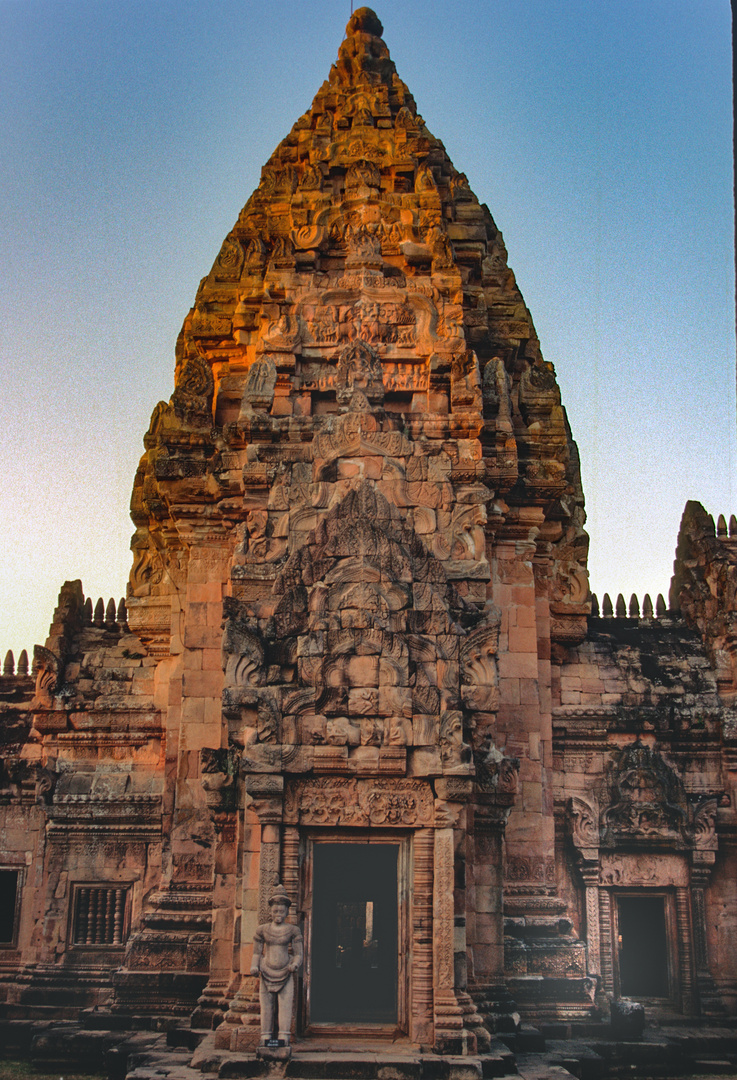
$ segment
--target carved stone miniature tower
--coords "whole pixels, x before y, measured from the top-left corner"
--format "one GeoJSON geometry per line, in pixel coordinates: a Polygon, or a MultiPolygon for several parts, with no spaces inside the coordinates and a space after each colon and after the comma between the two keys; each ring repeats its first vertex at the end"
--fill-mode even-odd
{"type": "MultiPolygon", "coordinates": [[[[545,361],[495,223],[424,123],[390,59],[377,15],[363,7],[353,15],[328,80],[262,169],[262,178],[202,283],[177,343],[176,390],[154,413],[133,492],[134,562],[127,603],[130,627],[158,659],[156,694],[166,717],[167,775],[172,777],[158,913],[132,941],[119,989],[142,987],[144,960],[161,925],[170,928],[170,951],[197,952],[197,921],[212,905],[215,919],[208,985],[200,1006],[226,1008],[233,988],[233,924],[246,951],[273,884],[283,881],[306,928],[307,958],[299,1020],[305,1029],[371,1012],[370,1003],[340,1005],[322,954],[349,947],[330,938],[323,911],[346,912],[358,899],[331,894],[331,860],[349,868],[360,845],[391,899],[378,950],[390,939],[393,970],[374,1020],[403,1026],[414,1040],[455,1052],[477,1045],[485,992],[502,980],[502,838],[506,825],[507,913],[545,918],[564,910],[555,897],[551,771],[550,647],[583,638],[588,594],[583,503],[577,460],[552,367],[545,361]]],[[[223,1028],[240,1045],[257,1031],[247,975],[223,1028]]],[[[183,967],[207,972],[194,956],[183,967]]]]}

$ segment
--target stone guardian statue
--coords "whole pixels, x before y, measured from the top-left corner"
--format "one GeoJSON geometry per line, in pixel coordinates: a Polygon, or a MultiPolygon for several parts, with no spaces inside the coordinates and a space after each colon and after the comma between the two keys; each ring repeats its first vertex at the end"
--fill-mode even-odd
{"type": "Polygon", "coordinates": [[[282,885],[277,885],[268,900],[272,920],[259,926],[254,936],[254,951],[250,974],[260,977],[261,1046],[273,1045],[274,1023],[278,1012],[278,1045],[286,1047],[290,1045],[291,1026],[294,998],[294,975],[301,967],[303,960],[303,940],[299,927],[286,922],[291,904],[291,900],[282,885]]]}

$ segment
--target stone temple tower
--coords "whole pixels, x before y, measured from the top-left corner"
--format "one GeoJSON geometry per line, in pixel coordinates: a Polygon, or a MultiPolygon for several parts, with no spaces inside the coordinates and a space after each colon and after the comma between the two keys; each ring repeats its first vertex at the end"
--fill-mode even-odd
{"type": "MultiPolygon", "coordinates": [[[[552,367],[545,362],[494,222],[423,122],[389,55],[377,16],[364,7],[354,14],[328,80],[262,169],[262,178],[200,287],[177,344],[176,393],[154,413],[134,491],[135,559],[128,600],[129,626],[167,669],[167,758],[177,783],[165,860],[169,892],[208,876],[221,838],[204,850],[192,834],[192,809],[205,800],[192,759],[201,756],[211,804],[233,771],[243,776],[247,807],[236,831],[244,852],[240,940],[249,943],[268,889],[282,879],[307,923],[310,993],[303,1005],[307,1024],[367,1010],[365,1002],[352,1004],[343,968],[339,995],[320,958],[321,909],[353,908],[361,897],[334,895],[333,874],[354,857],[366,879],[400,900],[378,944],[401,937],[406,962],[376,983],[377,1022],[402,1020],[416,1042],[464,1046],[477,1019],[467,988],[497,984],[503,976],[501,909],[503,835],[509,869],[507,914],[556,917],[552,799],[550,645],[582,639],[589,610],[583,504],[578,465],[552,367]]],[[[222,990],[232,976],[229,945],[222,990]]]]}
{"type": "Polygon", "coordinates": [[[515,1015],[568,1021],[602,1015],[617,996],[641,994],[680,1012],[724,1008],[737,988],[724,948],[735,924],[734,857],[719,850],[719,829],[730,831],[735,733],[727,721],[737,687],[732,621],[715,622],[715,604],[734,609],[734,542],[693,504],[685,520],[670,612],[591,610],[580,468],[552,366],[545,361],[494,221],[425,124],[389,56],[377,15],[363,7],[352,16],[329,78],[277,148],[200,287],[177,342],[174,394],[154,410],[133,492],[134,558],[125,607],[92,617],[78,581],[65,584],[46,647],[36,649],[35,678],[9,673],[0,687],[7,743],[0,786],[7,858],[0,869],[13,929],[2,1000],[18,1016],[41,999],[132,1014],[172,1012],[216,1028],[220,1048],[246,1051],[259,1041],[258,990],[249,970],[254,931],[268,918],[268,897],[281,883],[306,942],[294,1023],[296,1034],[401,1032],[411,1043],[448,1054],[483,1052],[497,1026],[515,1015]],[[658,979],[645,987],[627,957],[654,944],[658,979]]]}

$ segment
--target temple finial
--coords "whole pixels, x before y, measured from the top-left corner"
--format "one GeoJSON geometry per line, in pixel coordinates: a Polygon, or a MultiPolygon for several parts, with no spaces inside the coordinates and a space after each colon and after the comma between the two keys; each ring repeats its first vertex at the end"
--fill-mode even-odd
{"type": "Polygon", "coordinates": [[[375,37],[381,38],[383,34],[383,25],[374,11],[366,5],[353,12],[346,28],[346,35],[349,36],[358,32],[363,32],[375,37]]]}

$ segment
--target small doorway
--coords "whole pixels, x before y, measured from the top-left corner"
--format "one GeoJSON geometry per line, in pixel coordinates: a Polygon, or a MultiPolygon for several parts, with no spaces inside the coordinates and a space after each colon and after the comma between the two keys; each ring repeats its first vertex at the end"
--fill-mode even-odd
{"type": "Polygon", "coordinates": [[[399,945],[398,886],[399,843],[336,843],[322,842],[313,844],[312,923],[310,969],[310,1025],[341,1024],[398,1025],[399,945]]]}
{"type": "Polygon", "coordinates": [[[620,993],[623,997],[644,998],[666,998],[670,996],[670,986],[668,958],[666,896],[662,895],[618,896],[617,901],[617,934],[620,993]]]}

